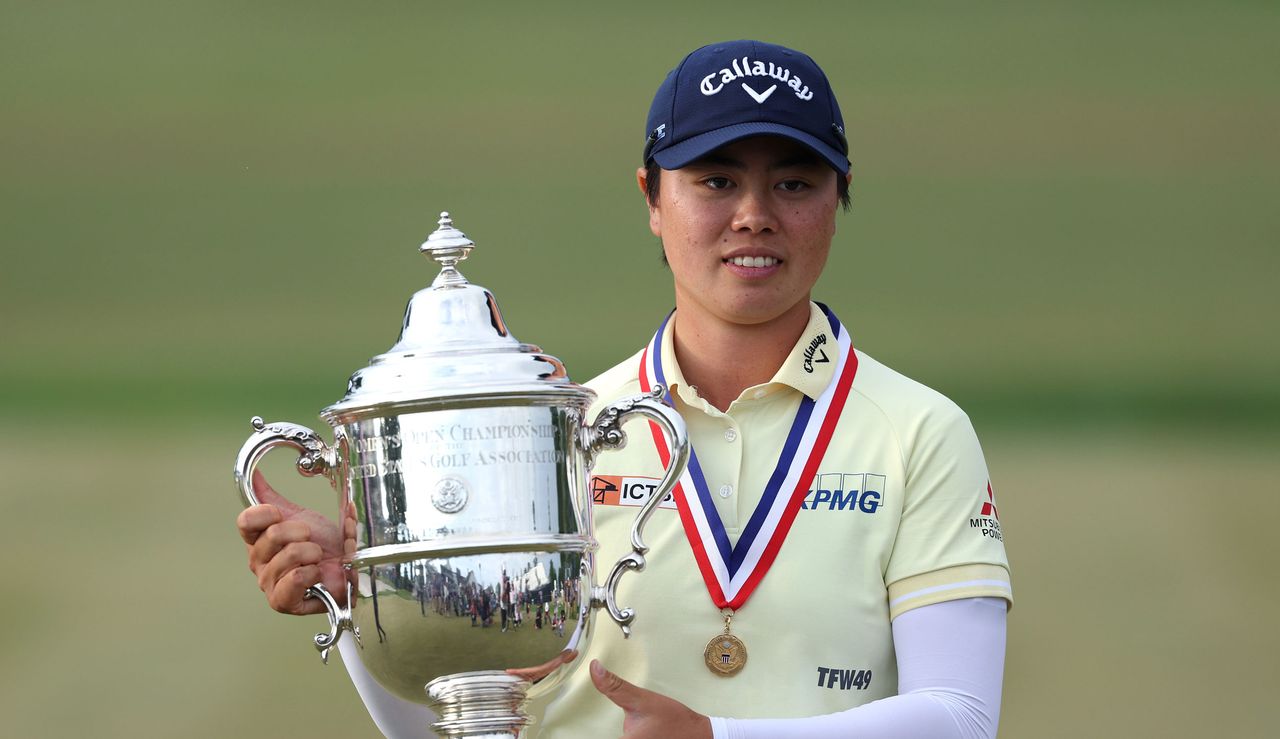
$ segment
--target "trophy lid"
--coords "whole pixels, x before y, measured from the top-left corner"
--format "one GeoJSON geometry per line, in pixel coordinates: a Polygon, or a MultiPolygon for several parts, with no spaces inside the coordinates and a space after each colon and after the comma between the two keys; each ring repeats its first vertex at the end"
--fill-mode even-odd
{"type": "Polygon", "coordinates": [[[563,364],[534,345],[520,342],[509,333],[492,292],[470,282],[456,269],[476,245],[454,225],[448,212],[442,212],[436,229],[419,248],[442,268],[431,284],[413,295],[407,306],[399,339],[389,350],[372,358],[370,364],[351,375],[344,398],[322,411],[321,416],[331,423],[421,404],[427,406],[466,401],[483,405],[483,399],[526,395],[530,403],[575,401],[586,404],[595,397],[593,392],[570,381],[563,364]]]}

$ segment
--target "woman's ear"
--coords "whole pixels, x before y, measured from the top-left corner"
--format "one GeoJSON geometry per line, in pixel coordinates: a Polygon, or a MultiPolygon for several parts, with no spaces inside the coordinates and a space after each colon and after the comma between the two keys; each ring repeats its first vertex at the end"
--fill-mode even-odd
{"type": "Polygon", "coordinates": [[[660,212],[656,203],[648,201],[648,174],[645,167],[639,167],[636,174],[638,187],[644,198],[649,211],[649,223],[651,231],[655,237],[661,238],[661,223],[660,212]]]}

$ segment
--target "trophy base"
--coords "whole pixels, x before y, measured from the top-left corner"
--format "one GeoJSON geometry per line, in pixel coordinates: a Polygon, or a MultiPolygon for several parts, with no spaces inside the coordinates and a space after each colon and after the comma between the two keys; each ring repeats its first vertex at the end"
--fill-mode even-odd
{"type": "Polygon", "coordinates": [[[431,706],[440,719],[431,727],[439,736],[454,739],[517,739],[526,736],[525,729],[533,723],[533,719],[524,709],[526,695],[532,683],[527,680],[499,671],[479,671],[442,676],[427,683],[425,687],[431,706]]]}

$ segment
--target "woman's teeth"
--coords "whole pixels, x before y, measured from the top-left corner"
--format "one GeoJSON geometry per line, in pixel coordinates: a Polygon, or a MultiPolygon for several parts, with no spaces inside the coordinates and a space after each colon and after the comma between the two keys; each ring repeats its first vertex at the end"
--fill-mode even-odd
{"type": "Polygon", "coordinates": [[[759,268],[772,266],[777,264],[779,260],[773,257],[759,256],[752,257],[748,256],[732,257],[729,261],[733,264],[738,266],[759,268]]]}

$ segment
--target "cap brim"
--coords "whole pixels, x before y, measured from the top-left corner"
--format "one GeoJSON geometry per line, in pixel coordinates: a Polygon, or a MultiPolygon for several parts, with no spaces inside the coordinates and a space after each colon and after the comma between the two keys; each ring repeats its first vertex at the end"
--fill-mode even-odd
{"type": "Polygon", "coordinates": [[[682,168],[722,146],[749,137],[761,135],[776,135],[791,139],[810,148],[840,174],[847,174],[850,168],[848,157],[812,135],[782,124],[766,122],[749,122],[731,125],[695,136],[653,154],[653,159],[664,169],[673,170],[682,168]]]}

